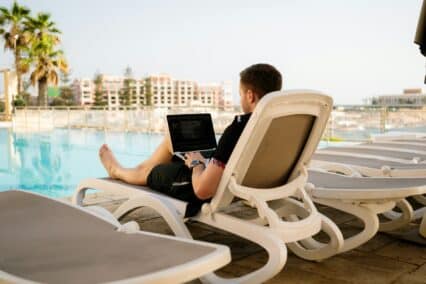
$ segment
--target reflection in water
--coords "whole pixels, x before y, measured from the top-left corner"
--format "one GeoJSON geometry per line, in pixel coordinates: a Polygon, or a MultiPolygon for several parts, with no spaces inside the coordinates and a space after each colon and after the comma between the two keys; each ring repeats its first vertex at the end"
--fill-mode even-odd
{"type": "Polygon", "coordinates": [[[0,191],[12,188],[17,188],[29,190],[53,196],[65,196],[70,195],[80,180],[90,177],[106,176],[106,174],[98,158],[98,149],[102,143],[108,143],[122,164],[128,166],[134,166],[146,158],[160,142],[162,137],[158,135],[152,135],[132,133],[106,133],[101,131],[83,130],[62,130],[58,129],[48,133],[14,133],[9,129],[2,128],[0,132],[0,191]]]}

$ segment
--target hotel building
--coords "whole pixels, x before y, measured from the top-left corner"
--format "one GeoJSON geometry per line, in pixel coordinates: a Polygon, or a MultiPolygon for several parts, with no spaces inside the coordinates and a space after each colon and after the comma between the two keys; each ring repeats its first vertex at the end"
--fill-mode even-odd
{"type": "MultiPolygon", "coordinates": [[[[230,82],[203,84],[189,80],[178,80],[164,74],[153,75],[140,79],[129,79],[128,85],[130,89],[129,106],[139,106],[150,105],[158,107],[181,107],[185,106],[192,107],[210,107],[222,109],[230,109],[233,107],[232,100],[232,90],[230,82]]],[[[124,104],[123,89],[126,86],[124,77],[111,76],[101,75],[103,99],[109,108],[113,108],[118,107],[124,104]]],[[[93,105],[95,100],[95,85],[92,79],[80,79],[73,82],[72,87],[76,102],[80,105],[93,105]]]]}
{"type": "Polygon", "coordinates": [[[394,94],[382,95],[375,97],[370,98],[367,102],[369,104],[379,106],[390,106],[395,107],[410,106],[421,107],[426,106],[426,95],[421,88],[416,88],[414,89],[404,89],[402,94],[394,94]]]}

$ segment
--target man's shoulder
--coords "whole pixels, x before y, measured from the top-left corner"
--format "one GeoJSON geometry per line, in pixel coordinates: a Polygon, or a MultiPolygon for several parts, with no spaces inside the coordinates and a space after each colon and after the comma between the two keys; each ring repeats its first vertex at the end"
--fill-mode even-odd
{"type": "Polygon", "coordinates": [[[231,125],[245,125],[248,121],[251,115],[251,113],[245,113],[247,114],[243,114],[237,115],[235,116],[233,122],[232,121],[231,125]]]}
{"type": "Polygon", "coordinates": [[[240,133],[244,128],[250,117],[251,113],[246,113],[248,114],[244,114],[236,115],[233,120],[231,124],[225,129],[224,134],[232,133],[236,132],[240,133]]]}

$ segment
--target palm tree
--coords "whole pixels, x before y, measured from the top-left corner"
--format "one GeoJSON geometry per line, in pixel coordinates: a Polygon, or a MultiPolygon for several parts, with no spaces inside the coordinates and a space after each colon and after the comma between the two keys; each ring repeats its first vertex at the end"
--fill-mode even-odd
{"type": "Polygon", "coordinates": [[[59,43],[59,39],[58,35],[62,32],[60,30],[56,28],[55,24],[50,18],[50,14],[48,13],[38,13],[36,17],[34,18],[30,17],[26,17],[26,21],[24,22],[25,28],[25,30],[31,33],[33,38],[41,40],[43,36],[48,35],[54,37],[59,43]]]}
{"type": "Polygon", "coordinates": [[[61,42],[58,36],[60,32],[55,26],[54,22],[50,20],[50,15],[46,13],[39,13],[36,18],[28,18],[25,23],[27,31],[28,31],[32,34],[31,43],[28,60],[25,62],[27,67],[34,63],[34,69],[31,74],[30,78],[33,85],[38,85],[38,104],[43,106],[47,105],[47,89],[49,84],[57,85],[59,80],[59,72],[68,73],[68,66],[63,54],[62,50],[57,49],[57,45],[61,42]]]}
{"type": "Polygon", "coordinates": [[[5,42],[4,48],[13,51],[15,60],[15,68],[17,76],[17,94],[19,95],[22,91],[22,75],[28,71],[27,66],[22,65],[22,53],[27,47],[29,43],[29,34],[25,30],[24,26],[24,22],[30,13],[30,9],[24,6],[20,6],[17,2],[14,2],[10,10],[4,7],[0,7],[0,24],[3,27],[0,29],[0,33],[3,37],[5,42]],[[6,30],[8,26],[10,30],[6,30]]]}

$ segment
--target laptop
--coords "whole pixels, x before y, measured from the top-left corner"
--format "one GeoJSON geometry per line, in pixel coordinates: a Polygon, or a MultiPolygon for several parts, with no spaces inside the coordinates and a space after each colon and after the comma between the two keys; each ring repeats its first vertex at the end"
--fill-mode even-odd
{"type": "Polygon", "coordinates": [[[198,114],[189,114],[167,115],[167,121],[173,150],[173,154],[184,160],[185,153],[190,152],[200,152],[206,158],[210,158],[213,154],[217,147],[216,139],[212,121],[211,115],[207,113],[202,113],[198,114]]]}

